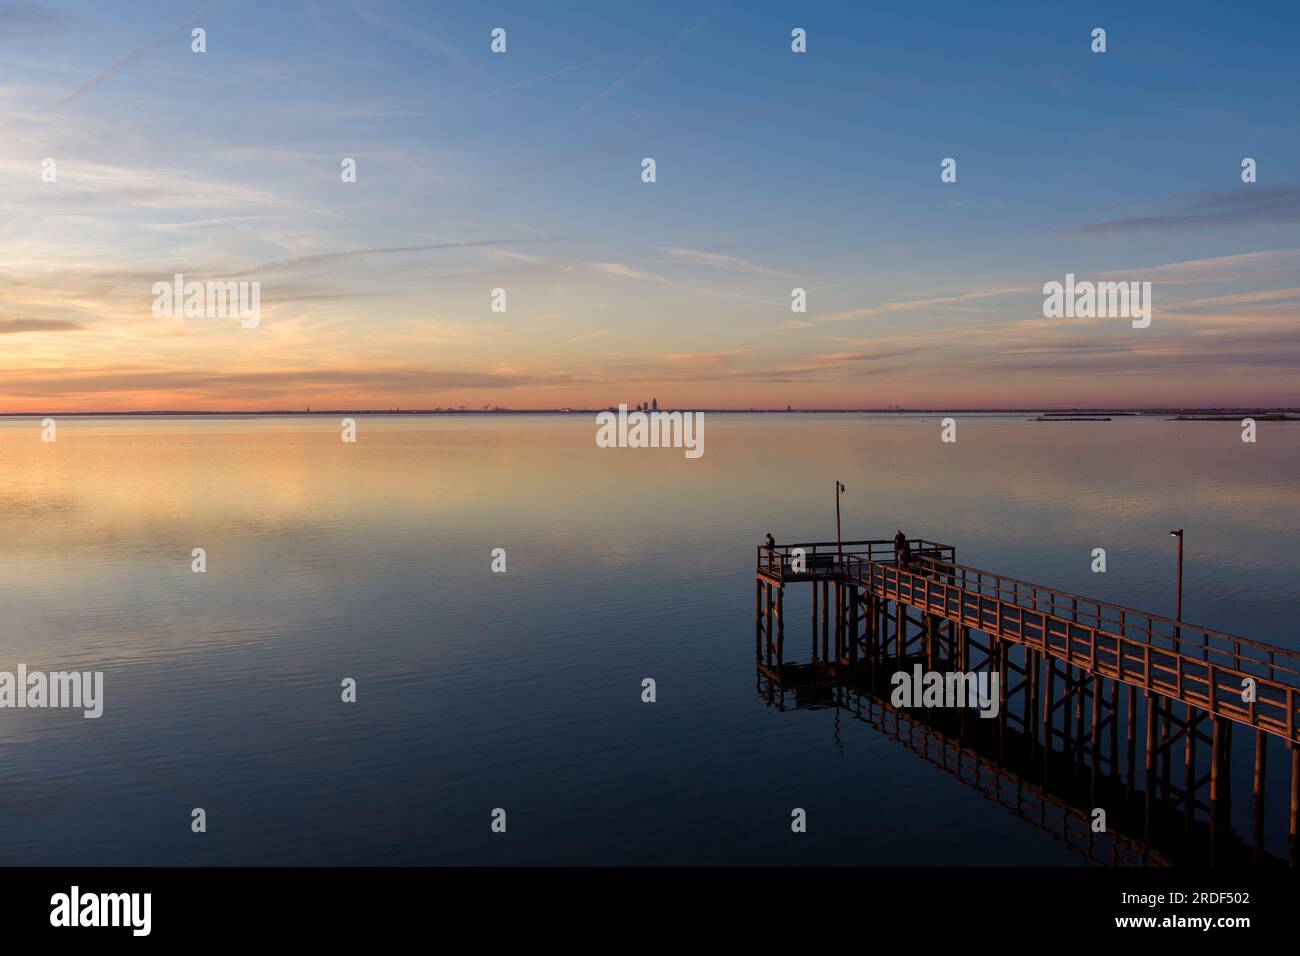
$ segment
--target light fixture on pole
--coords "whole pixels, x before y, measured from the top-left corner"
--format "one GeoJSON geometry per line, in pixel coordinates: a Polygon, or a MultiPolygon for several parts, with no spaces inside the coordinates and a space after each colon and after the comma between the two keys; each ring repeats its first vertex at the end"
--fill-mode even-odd
{"type": "Polygon", "coordinates": [[[841,520],[840,519],[840,496],[845,492],[846,488],[838,479],[836,482],[836,514],[837,536],[837,555],[842,556],[841,520]]]}

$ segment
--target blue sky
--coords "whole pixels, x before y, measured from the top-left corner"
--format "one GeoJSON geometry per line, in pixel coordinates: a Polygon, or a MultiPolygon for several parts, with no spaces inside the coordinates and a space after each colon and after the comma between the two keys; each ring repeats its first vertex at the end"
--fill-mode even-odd
{"type": "Polygon", "coordinates": [[[0,227],[0,408],[299,407],[308,404],[550,407],[671,396],[679,402],[729,406],[1236,404],[1293,404],[1300,244],[1300,91],[1293,42],[1300,15],[1291,4],[1124,3],[889,4],[827,3],[230,3],[0,3],[0,200],[8,210],[0,227]],[[261,280],[267,319],[258,327],[153,317],[149,286],[175,273],[261,280]],[[1066,275],[1153,281],[1156,315],[1152,326],[1042,319],[1042,285],[1066,275]],[[505,315],[486,308],[494,287],[510,293],[505,315]],[[808,313],[790,312],[792,287],[808,289],[808,313]],[[190,52],[190,26],[207,30],[207,53],[190,52]],[[358,182],[340,183],[341,158],[357,158],[358,182]],[[790,52],[791,28],[807,29],[808,53],[790,52]],[[1259,182],[1241,183],[1241,158],[1257,159],[1259,182]],[[939,182],[942,158],[957,159],[957,183],[939,182]],[[488,50],[493,27],[507,29],[507,53],[488,50]],[[1107,29],[1107,53],[1090,52],[1090,31],[1107,29]],[[43,158],[58,160],[58,182],[40,182],[43,158]],[[645,156],[657,160],[657,183],[639,180],[645,156]]]}

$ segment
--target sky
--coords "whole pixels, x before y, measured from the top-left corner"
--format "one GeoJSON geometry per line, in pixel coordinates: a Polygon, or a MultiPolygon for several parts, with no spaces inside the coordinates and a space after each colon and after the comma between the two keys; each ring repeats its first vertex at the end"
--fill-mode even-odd
{"type": "Polygon", "coordinates": [[[657,398],[661,407],[1235,407],[1300,405],[1300,73],[1294,46],[1300,15],[1296,4],[1117,3],[427,2],[0,2],[0,412],[436,408],[593,408],[657,398]],[[1044,318],[1044,284],[1070,275],[1081,281],[1150,281],[1154,313],[1147,329],[1122,318],[1044,318]],[[261,318],[254,328],[227,317],[154,315],[154,285],[179,273],[191,280],[259,282],[261,318]],[[806,30],[807,53],[791,51],[792,29],[806,30]],[[1106,53],[1092,53],[1094,27],[1106,29],[1106,53]],[[1257,161],[1257,182],[1241,182],[1245,157],[1257,161]],[[956,159],[956,182],[941,181],[943,159],[956,159]],[[193,28],[206,31],[206,53],[192,52],[193,28]],[[506,30],[506,52],[491,51],[493,29],[506,30]],[[792,311],[793,289],[806,290],[806,312],[792,311]],[[343,159],[356,160],[356,182],[343,182],[343,159]],[[505,289],[505,312],[492,311],[493,289],[505,289]],[[643,182],[643,159],[655,159],[655,182],[643,182]]]}

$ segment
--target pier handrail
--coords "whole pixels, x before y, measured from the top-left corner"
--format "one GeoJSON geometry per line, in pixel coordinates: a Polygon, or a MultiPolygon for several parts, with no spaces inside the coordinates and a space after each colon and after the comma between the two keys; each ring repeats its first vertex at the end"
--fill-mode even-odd
{"type": "MultiPolygon", "coordinates": [[[[908,541],[914,559],[932,566],[935,573],[959,577],[963,590],[972,591],[1065,620],[1061,615],[1068,614],[1070,623],[1089,623],[1108,634],[1132,639],[1145,635],[1151,644],[1157,637],[1177,642],[1168,649],[1176,650],[1187,641],[1187,634],[1195,635],[1199,642],[1194,649],[1202,651],[1211,639],[1261,651],[1295,662],[1293,666],[1271,661],[1276,670],[1300,676],[1300,652],[1210,628],[1012,577],[1007,575],[943,560],[936,552],[956,553],[952,546],[917,538],[908,541]]],[[[804,548],[808,558],[832,556],[837,553],[836,541],[777,544],[775,550],[759,545],[759,568],[782,569],[789,561],[789,549],[804,548]]],[[[868,546],[867,561],[893,564],[893,539],[868,539],[843,543],[844,557],[862,560],[861,546],[868,546]]],[[[1210,644],[1210,652],[1223,653],[1223,649],[1210,644]]]]}
{"type": "Polygon", "coordinates": [[[1004,589],[991,594],[965,587],[974,573],[980,586],[998,575],[952,564],[935,563],[906,572],[892,562],[868,561],[846,554],[843,571],[845,579],[880,594],[971,627],[984,630],[1083,667],[1092,673],[1135,685],[1300,743],[1300,669],[1277,661],[1280,656],[1293,664],[1300,655],[1290,650],[1142,612],[1129,613],[1174,626],[1175,632],[1167,636],[1143,627],[1140,638],[1106,630],[1106,621],[1077,620],[1003,598],[1004,589]],[[1255,681],[1255,700],[1245,701],[1242,695],[1245,678],[1255,681]],[[1200,637],[1192,655],[1182,647],[1185,633],[1200,637]],[[1169,638],[1169,647],[1158,646],[1154,637],[1169,638]],[[1232,644],[1229,652],[1221,638],[1232,644]]]}
{"type": "MultiPolygon", "coordinates": [[[[1273,663],[1278,670],[1300,676],[1300,652],[1191,623],[1018,579],[1002,574],[937,560],[927,555],[920,558],[936,568],[940,574],[958,575],[964,590],[973,590],[1018,605],[1024,598],[1034,603],[1020,605],[1036,611],[1044,610],[1036,605],[1045,601],[1038,595],[1046,595],[1047,610],[1054,616],[1069,614],[1071,623],[1094,623],[1099,629],[1116,636],[1132,638],[1131,629],[1148,636],[1148,643],[1159,636],[1175,643],[1170,649],[1181,649],[1188,633],[1199,636],[1202,642],[1192,649],[1203,649],[1213,639],[1268,652],[1295,662],[1295,667],[1273,663]],[[1106,630],[1106,623],[1115,624],[1119,630],[1106,630]],[[1134,627],[1134,623],[1143,621],[1151,625],[1134,627]],[[971,575],[975,576],[975,589],[970,587],[971,575]],[[1092,605],[1094,609],[1085,613],[1084,605],[1092,605]],[[1162,631],[1156,631],[1156,625],[1162,625],[1162,631]],[[1071,602],[1067,608],[1062,598],[1071,602]],[[990,594],[988,581],[993,581],[990,594]]],[[[1211,644],[1209,651],[1223,653],[1211,644]]]]}
{"type": "MultiPolygon", "coordinates": [[[[1000,700],[1004,717],[1015,694],[1020,727],[1049,754],[1056,739],[1088,746],[1095,774],[1107,759],[1116,775],[1121,714],[1127,714],[1128,788],[1134,787],[1137,721],[1145,713],[1145,814],[1149,814],[1156,773],[1165,776],[1159,792],[1174,795],[1188,826],[1199,808],[1209,808],[1211,837],[1227,806],[1234,725],[1243,724],[1255,737],[1255,794],[1261,794],[1268,735],[1282,737],[1291,752],[1291,863],[1300,858],[1295,840],[1300,831],[1300,649],[1280,646],[958,563],[952,546],[911,538],[905,551],[897,554],[892,540],[759,545],[755,578],[755,656],[760,672],[783,685],[808,673],[857,686],[864,679],[876,687],[922,668],[955,667],[957,677],[1001,673],[1000,700]],[[812,657],[806,666],[785,661],[785,614],[791,585],[811,584],[812,657]],[[1186,756],[1183,789],[1172,784],[1170,750],[1176,741],[1186,756]],[[1201,743],[1211,746],[1211,770],[1197,778],[1194,767],[1201,743]],[[1208,805],[1195,795],[1204,784],[1209,786],[1208,805]],[[1109,757],[1101,730],[1110,727],[1109,757]]],[[[1257,801],[1255,827],[1261,826],[1262,811],[1257,801]]],[[[1007,724],[997,725],[999,748],[1007,724]]]]}
{"type": "Polygon", "coordinates": [[[957,563],[954,548],[924,539],[908,539],[913,561],[906,570],[896,565],[892,541],[814,542],[758,547],[758,574],[783,586],[786,581],[842,581],[861,586],[878,595],[1045,652],[1091,671],[1204,709],[1300,744],[1300,652],[957,563]],[[795,566],[790,551],[802,547],[805,562],[795,566]],[[1247,679],[1255,683],[1253,700],[1244,693],[1247,679]]]}
{"type": "MultiPolygon", "coordinates": [[[[894,544],[892,539],[864,539],[838,542],[808,542],[782,543],[772,548],[760,544],[757,549],[757,568],[779,578],[791,576],[792,558],[790,552],[794,549],[804,549],[806,567],[839,570],[835,558],[838,554],[859,556],[872,561],[894,558],[894,544]]],[[[908,539],[908,544],[914,556],[955,558],[955,549],[949,545],[918,538],[908,539]]]]}

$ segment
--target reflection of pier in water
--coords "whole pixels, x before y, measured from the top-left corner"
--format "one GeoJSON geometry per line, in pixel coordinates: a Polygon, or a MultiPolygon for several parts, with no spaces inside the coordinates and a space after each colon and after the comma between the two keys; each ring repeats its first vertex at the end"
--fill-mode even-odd
{"type": "Polygon", "coordinates": [[[950,546],[911,541],[916,558],[907,570],[896,566],[890,541],[784,545],[758,548],[756,641],[760,693],[774,706],[835,706],[865,720],[1093,861],[1123,865],[1262,865],[1281,861],[1266,851],[1264,825],[1266,757],[1270,738],[1291,750],[1290,862],[1295,863],[1300,812],[1300,756],[1297,720],[1300,656],[1295,652],[957,565],[950,546]],[[971,708],[896,708],[890,703],[891,675],[919,665],[925,670],[997,673],[999,716],[988,720],[971,708]],[[1232,727],[1244,724],[1255,731],[1250,840],[1247,844],[1232,825],[1232,727]],[[785,662],[785,588],[791,583],[812,583],[811,655],[805,663],[785,662]],[[1243,704],[1239,683],[1247,676],[1258,683],[1258,699],[1243,704]],[[1106,812],[1106,833],[1092,832],[1093,808],[1106,812]],[[1209,769],[1197,774],[1198,758],[1208,758],[1209,769]]]}
{"type": "MultiPolygon", "coordinates": [[[[1080,769],[1078,750],[1045,750],[1001,718],[986,719],[954,709],[896,708],[889,703],[890,686],[869,688],[863,674],[836,673],[828,663],[785,664],[778,673],[760,664],[757,691],[770,705],[782,710],[836,708],[881,732],[1080,855],[1102,865],[1135,866],[1203,865],[1209,861],[1209,824],[1197,821],[1191,831],[1185,830],[1186,816],[1176,800],[1156,800],[1149,812],[1143,793],[1117,777],[1080,769]],[[1092,831],[1092,810],[1100,806],[1107,812],[1105,833],[1092,831]]],[[[1219,843],[1217,862],[1221,865],[1283,862],[1246,844],[1233,832],[1219,843]]]]}

